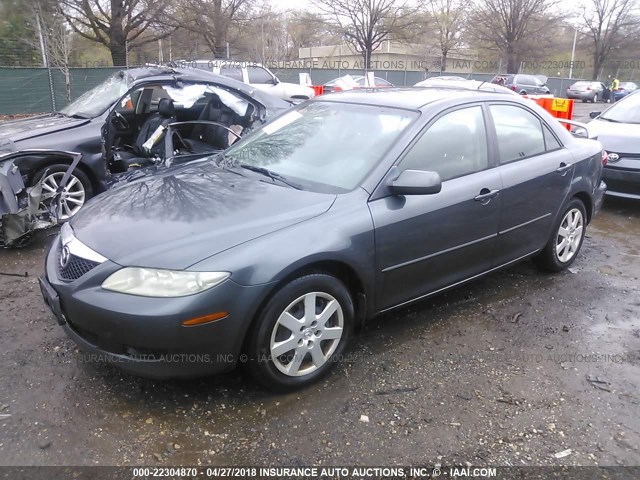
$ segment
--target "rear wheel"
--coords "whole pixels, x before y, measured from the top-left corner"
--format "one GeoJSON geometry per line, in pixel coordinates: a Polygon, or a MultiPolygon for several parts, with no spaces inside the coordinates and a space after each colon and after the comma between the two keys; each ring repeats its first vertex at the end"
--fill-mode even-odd
{"type": "Polygon", "coordinates": [[[247,351],[249,360],[248,367],[255,380],[269,388],[282,390],[302,387],[311,384],[326,374],[337,361],[347,344],[353,330],[354,308],[350,294],[342,282],[335,277],[321,273],[308,275],[295,279],[277,291],[262,311],[248,338],[247,351]]]}
{"type": "Polygon", "coordinates": [[[544,249],[536,259],[537,263],[543,268],[550,271],[558,272],[570,266],[577,256],[581,248],[586,230],[586,211],[584,205],[580,200],[576,198],[569,203],[553,230],[552,235],[544,249]]]}
{"type": "MultiPolygon", "coordinates": [[[[76,214],[89,198],[93,197],[93,191],[91,183],[87,175],[77,168],[72,172],[64,189],[61,194],[60,201],[61,211],[58,216],[58,220],[67,220],[76,214]]],[[[69,166],[65,164],[55,164],[41,168],[33,176],[32,185],[36,185],[41,180],[44,195],[53,194],[57,191],[69,166]]]]}

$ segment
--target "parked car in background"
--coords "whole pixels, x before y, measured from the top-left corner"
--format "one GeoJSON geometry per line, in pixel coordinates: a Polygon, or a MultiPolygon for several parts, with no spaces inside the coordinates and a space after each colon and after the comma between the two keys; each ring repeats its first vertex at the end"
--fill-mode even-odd
{"type": "Polygon", "coordinates": [[[579,253],[587,227],[602,201],[602,146],[595,140],[575,138],[539,106],[518,97],[459,88],[410,88],[404,89],[357,90],[322,96],[288,111],[216,156],[209,156],[120,186],[90,201],[59,233],[47,254],[45,273],[40,279],[43,297],[68,335],[82,348],[98,358],[136,374],[155,377],[189,377],[232,369],[240,359],[258,382],[270,388],[289,389],[304,386],[322,377],[341,358],[356,326],[372,316],[417,301],[532,256],[547,270],[560,271],[571,265],[579,253]]]}
{"type": "Polygon", "coordinates": [[[603,83],[595,81],[578,81],[569,86],[566,92],[567,98],[580,100],[584,103],[589,102],[595,103],[595,102],[608,100],[609,96],[609,90],[603,83]]]}
{"type": "Polygon", "coordinates": [[[640,92],[634,92],[611,106],[603,112],[592,112],[591,117],[595,119],[588,123],[589,130],[596,134],[598,138],[608,153],[608,162],[604,169],[603,176],[608,186],[607,194],[613,196],[640,200],[640,92]]]}
{"type": "Polygon", "coordinates": [[[442,77],[432,77],[432,78],[418,82],[414,87],[425,87],[446,88],[448,87],[482,91],[487,92],[501,93],[518,96],[519,94],[510,89],[500,85],[492,83],[476,80],[468,80],[461,77],[451,77],[447,80],[437,80],[442,77]]]}
{"type": "MultiPolygon", "coordinates": [[[[337,85],[340,79],[338,78],[326,83],[323,85],[325,93],[329,93],[339,91],[343,89],[337,85]]],[[[382,78],[378,77],[374,77],[374,86],[367,88],[390,88],[395,86],[386,80],[382,78]]],[[[349,76],[358,84],[353,89],[365,88],[366,81],[365,76],[359,75],[353,75],[349,76]]]]}
{"type": "MultiPolygon", "coordinates": [[[[15,120],[0,122],[0,143],[11,144],[11,151],[38,150],[70,152],[82,154],[80,164],[71,174],[67,187],[63,220],[75,214],[89,198],[105,190],[109,183],[108,163],[112,166],[112,150],[135,150],[148,160],[156,155],[158,150],[145,152],[143,146],[157,127],[170,121],[201,120],[235,121],[241,116],[240,123],[248,132],[255,121],[259,124],[289,108],[291,104],[237,81],[194,68],[179,69],[167,67],[151,67],[125,70],[111,76],[102,83],[84,94],[59,112],[15,120]],[[239,112],[243,106],[248,108],[242,115],[232,116],[229,112],[239,112]],[[161,99],[171,99],[172,107],[161,99]],[[221,101],[214,106],[214,96],[221,101]],[[163,102],[167,109],[160,109],[163,102]]],[[[33,154],[22,155],[15,161],[27,187],[36,185],[43,176],[45,189],[56,190],[70,164],[70,155],[33,154]]],[[[200,127],[186,133],[187,138],[206,128],[200,127]]],[[[211,130],[207,126],[206,138],[212,137],[211,130]]]]}
{"type": "Polygon", "coordinates": [[[216,60],[212,62],[211,71],[217,74],[243,82],[272,95],[288,101],[299,102],[312,98],[316,95],[311,87],[294,83],[283,82],[266,67],[258,63],[227,60],[216,60]]]}
{"type": "Polygon", "coordinates": [[[638,85],[633,82],[621,82],[618,89],[613,92],[614,96],[614,101],[617,101],[634,92],[638,89],[638,85]]]}
{"type": "Polygon", "coordinates": [[[506,87],[522,95],[545,95],[551,93],[546,84],[546,78],[544,81],[537,77],[537,76],[525,74],[502,74],[500,75],[496,75],[491,81],[491,83],[495,83],[506,87]]]}

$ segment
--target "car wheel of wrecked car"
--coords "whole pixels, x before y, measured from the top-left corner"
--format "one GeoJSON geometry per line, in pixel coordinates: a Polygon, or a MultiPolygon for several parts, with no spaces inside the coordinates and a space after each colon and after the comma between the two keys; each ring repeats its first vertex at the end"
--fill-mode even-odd
{"type": "Polygon", "coordinates": [[[329,371],[346,346],[353,330],[354,308],[350,294],[342,282],[335,277],[325,274],[311,274],[293,280],[278,291],[271,299],[263,310],[249,335],[248,347],[250,372],[258,382],[269,388],[290,389],[305,386],[315,381],[329,371]]]}
{"type": "MultiPolygon", "coordinates": [[[[93,196],[93,191],[91,182],[85,173],[76,168],[70,176],[66,185],[60,196],[60,212],[58,216],[58,220],[67,220],[77,213],[87,200],[93,196]]],[[[41,181],[44,194],[56,192],[69,166],[65,164],[55,164],[43,168],[34,174],[34,185],[41,181]]]]}
{"type": "Polygon", "coordinates": [[[539,265],[545,269],[554,272],[558,272],[566,268],[571,265],[577,256],[582,244],[586,230],[586,213],[584,205],[579,199],[573,199],[566,208],[559,221],[553,230],[552,236],[544,249],[536,259],[539,265]]]}

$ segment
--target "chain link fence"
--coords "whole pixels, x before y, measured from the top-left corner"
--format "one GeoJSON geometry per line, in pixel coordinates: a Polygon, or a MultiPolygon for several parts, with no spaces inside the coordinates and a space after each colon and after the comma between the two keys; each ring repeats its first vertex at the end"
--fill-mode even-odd
{"type": "MultiPolygon", "coordinates": [[[[59,69],[39,67],[26,68],[20,67],[0,67],[0,114],[6,115],[44,113],[60,110],[68,104],[65,80],[63,73],[59,69]]],[[[71,100],[75,99],[121,69],[112,67],[102,68],[70,68],[71,100]]],[[[298,83],[300,73],[308,73],[315,85],[321,85],[338,77],[346,75],[362,75],[362,70],[314,69],[277,69],[273,71],[281,81],[298,83]]],[[[384,79],[397,86],[411,86],[426,78],[439,75],[441,73],[412,71],[383,70],[375,71],[375,75],[384,79]]],[[[557,96],[563,96],[568,86],[576,80],[551,76],[547,81],[550,91],[557,96]]],[[[482,81],[491,81],[493,74],[481,73],[474,73],[463,76],[482,81]]]]}

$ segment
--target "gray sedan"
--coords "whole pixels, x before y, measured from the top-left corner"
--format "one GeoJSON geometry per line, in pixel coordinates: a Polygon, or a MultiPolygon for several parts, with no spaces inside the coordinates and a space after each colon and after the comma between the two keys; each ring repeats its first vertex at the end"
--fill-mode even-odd
{"type": "Polygon", "coordinates": [[[571,85],[567,90],[567,98],[572,99],[578,99],[585,103],[588,101],[592,103],[596,103],[599,101],[608,99],[608,90],[603,83],[594,81],[578,81],[571,85]]]}
{"type": "Polygon", "coordinates": [[[291,389],[316,381],[341,359],[355,328],[375,315],[415,302],[532,256],[547,270],[559,271],[571,265],[579,253],[586,229],[602,201],[602,146],[595,140],[574,138],[545,111],[519,97],[462,89],[419,88],[345,92],[321,97],[296,107],[234,144],[222,154],[172,168],[116,188],[90,201],[55,238],[46,259],[46,273],[40,280],[43,296],[65,331],[93,359],[109,362],[135,374],[164,378],[210,374],[243,364],[258,382],[272,388],[291,389]]]}

